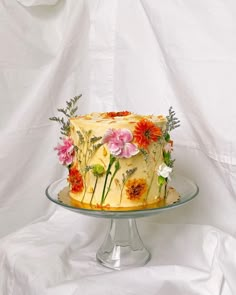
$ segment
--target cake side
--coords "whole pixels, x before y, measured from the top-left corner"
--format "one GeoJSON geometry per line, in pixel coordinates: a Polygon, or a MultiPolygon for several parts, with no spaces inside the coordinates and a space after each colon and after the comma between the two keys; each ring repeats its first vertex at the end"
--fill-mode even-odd
{"type": "Polygon", "coordinates": [[[114,115],[110,118],[108,113],[92,113],[90,114],[70,119],[70,135],[73,141],[76,150],[74,160],[72,164],[72,171],[79,171],[83,180],[83,188],[73,189],[73,184],[71,185],[70,196],[74,199],[83,203],[95,206],[124,207],[134,207],[146,204],[151,204],[157,202],[164,197],[165,191],[165,186],[159,184],[157,170],[163,163],[163,150],[166,143],[163,137],[165,131],[167,119],[163,116],[157,116],[151,115],[143,116],[129,113],[124,116],[114,115]],[[146,136],[142,134],[146,132],[146,136]]]}

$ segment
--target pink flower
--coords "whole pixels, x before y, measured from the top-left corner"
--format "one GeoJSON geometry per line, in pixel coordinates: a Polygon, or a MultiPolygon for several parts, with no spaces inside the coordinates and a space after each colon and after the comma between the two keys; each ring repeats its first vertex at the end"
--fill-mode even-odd
{"type": "Polygon", "coordinates": [[[123,129],[116,129],[118,130],[112,129],[108,129],[103,138],[103,143],[107,143],[110,152],[113,156],[122,158],[129,158],[134,155],[136,155],[139,151],[138,147],[135,144],[131,143],[133,136],[130,130],[125,128],[123,129]]]}
{"type": "Polygon", "coordinates": [[[173,143],[174,142],[170,141],[164,146],[164,151],[167,152],[172,152],[173,150],[173,143]]]}
{"type": "Polygon", "coordinates": [[[74,149],[73,142],[71,138],[65,138],[67,137],[63,138],[63,143],[62,145],[58,144],[58,146],[53,149],[58,151],[57,154],[59,158],[59,162],[63,165],[65,165],[67,166],[71,164],[73,160],[74,153],[74,149]]]}

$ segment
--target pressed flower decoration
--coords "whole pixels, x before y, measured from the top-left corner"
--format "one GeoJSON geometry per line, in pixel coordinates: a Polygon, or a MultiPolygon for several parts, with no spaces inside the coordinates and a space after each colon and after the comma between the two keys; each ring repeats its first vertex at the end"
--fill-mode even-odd
{"type": "Polygon", "coordinates": [[[84,186],[83,182],[83,178],[79,170],[73,167],[69,170],[68,182],[71,184],[71,191],[74,193],[79,193],[83,191],[84,186]]]}
{"type": "Polygon", "coordinates": [[[173,150],[173,141],[171,140],[169,140],[164,147],[164,150],[166,153],[174,151],[173,150]]]}
{"type": "Polygon", "coordinates": [[[58,112],[63,114],[64,117],[50,117],[49,120],[58,122],[61,126],[60,131],[63,136],[69,136],[70,129],[70,125],[69,118],[73,117],[78,109],[78,108],[76,105],[76,104],[81,97],[83,95],[78,95],[80,96],[76,96],[69,101],[66,102],[66,108],[62,109],[64,108],[57,109],[58,112]]]}
{"type": "Polygon", "coordinates": [[[167,177],[169,180],[170,176],[171,171],[172,173],[172,168],[167,166],[165,163],[162,163],[158,168],[157,172],[158,176],[160,176],[166,179],[167,177]]]}
{"type": "Polygon", "coordinates": [[[102,140],[103,143],[107,143],[110,153],[114,156],[120,158],[129,158],[137,154],[139,151],[138,147],[133,143],[130,142],[134,139],[133,138],[132,132],[128,129],[123,128],[125,129],[108,129],[102,140]]]}
{"type": "Polygon", "coordinates": [[[70,166],[68,165],[72,164],[73,158],[75,152],[74,151],[74,147],[72,139],[67,137],[65,137],[61,140],[63,140],[63,144],[58,144],[58,146],[53,149],[57,151],[57,156],[58,154],[60,164],[67,166],[70,166]]]}
{"type": "Polygon", "coordinates": [[[146,119],[141,119],[136,125],[134,131],[134,139],[137,144],[138,144],[139,148],[147,149],[149,145],[153,142],[157,142],[160,137],[161,137],[162,133],[162,132],[161,128],[157,126],[151,121],[146,119]]]}
{"type": "Polygon", "coordinates": [[[147,190],[147,184],[145,179],[141,178],[139,179],[131,179],[127,181],[126,188],[126,193],[128,197],[128,199],[133,200],[139,200],[144,194],[147,190]]]}
{"type": "Polygon", "coordinates": [[[122,117],[127,116],[131,114],[131,112],[127,111],[122,111],[118,112],[107,112],[105,116],[107,118],[114,118],[120,116],[118,117],[122,117]]]}

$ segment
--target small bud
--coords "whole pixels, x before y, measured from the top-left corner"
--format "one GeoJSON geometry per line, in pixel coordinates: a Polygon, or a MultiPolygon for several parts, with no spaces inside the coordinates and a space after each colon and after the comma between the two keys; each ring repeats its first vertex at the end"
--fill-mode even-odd
{"type": "Polygon", "coordinates": [[[93,165],[92,169],[92,173],[95,175],[93,176],[100,177],[105,173],[105,171],[104,167],[100,164],[96,164],[94,165],[93,165]]]}

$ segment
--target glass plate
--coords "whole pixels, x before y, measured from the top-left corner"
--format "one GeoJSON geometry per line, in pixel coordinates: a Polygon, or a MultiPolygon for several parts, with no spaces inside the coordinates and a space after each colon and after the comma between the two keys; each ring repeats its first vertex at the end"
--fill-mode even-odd
{"type": "Polygon", "coordinates": [[[68,186],[67,179],[60,179],[54,182],[47,187],[46,191],[46,195],[48,199],[60,206],[78,213],[96,217],[107,218],[134,218],[143,217],[163,212],[164,211],[176,208],[185,204],[194,198],[198,193],[199,189],[197,185],[191,180],[184,176],[178,175],[174,175],[168,185],[169,188],[174,189],[178,196],[174,201],[167,202],[161,206],[159,205],[156,207],[153,206],[149,207],[142,207],[138,209],[128,210],[120,209],[116,210],[108,209],[102,210],[98,208],[93,209],[77,207],[71,203],[69,196],[63,199],[63,203],[59,198],[59,193],[63,191],[68,186]]]}

